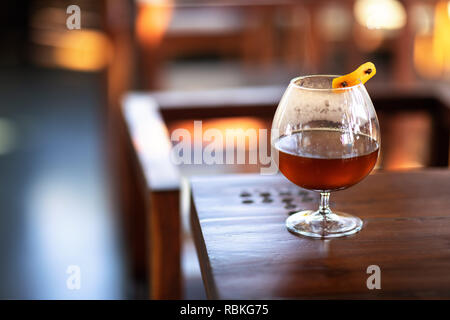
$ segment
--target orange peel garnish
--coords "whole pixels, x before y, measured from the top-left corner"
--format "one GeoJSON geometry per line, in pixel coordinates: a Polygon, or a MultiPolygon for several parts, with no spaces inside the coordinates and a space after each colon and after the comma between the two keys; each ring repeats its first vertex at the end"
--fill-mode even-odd
{"type": "Polygon", "coordinates": [[[376,70],[375,65],[371,62],[366,62],[359,67],[354,71],[350,73],[340,77],[333,79],[332,84],[332,88],[345,88],[350,87],[356,85],[360,83],[364,84],[366,82],[376,74],[376,70]]]}

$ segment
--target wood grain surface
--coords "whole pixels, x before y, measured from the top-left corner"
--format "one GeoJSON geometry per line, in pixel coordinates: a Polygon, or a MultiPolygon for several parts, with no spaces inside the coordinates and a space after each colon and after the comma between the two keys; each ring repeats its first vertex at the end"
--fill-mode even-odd
{"type": "Polygon", "coordinates": [[[284,223],[289,214],[295,210],[316,208],[318,204],[318,194],[301,189],[286,180],[283,176],[235,175],[191,178],[192,203],[191,220],[205,287],[209,298],[218,299],[350,298],[377,299],[395,298],[408,299],[450,298],[450,169],[374,173],[353,188],[331,194],[332,209],[357,215],[365,222],[361,232],[351,236],[329,240],[316,240],[294,235],[286,230],[284,223]],[[366,283],[368,276],[367,267],[371,265],[378,265],[381,270],[381,289],[368,290],[366,283]]]}

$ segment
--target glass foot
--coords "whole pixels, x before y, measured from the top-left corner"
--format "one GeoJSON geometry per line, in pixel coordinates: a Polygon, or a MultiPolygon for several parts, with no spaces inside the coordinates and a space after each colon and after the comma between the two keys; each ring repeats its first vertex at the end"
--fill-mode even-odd
{"type": "Polygon", "coordinates": [[[361,219],[355,216],[340,212],[330,212],[324,215],[318,211],[304,210],[291,215],[286,221],[286,225],[289,231],[295,234],[322,239],[340,237],[353,234],[361,230],[363,223],[361,219]]]}

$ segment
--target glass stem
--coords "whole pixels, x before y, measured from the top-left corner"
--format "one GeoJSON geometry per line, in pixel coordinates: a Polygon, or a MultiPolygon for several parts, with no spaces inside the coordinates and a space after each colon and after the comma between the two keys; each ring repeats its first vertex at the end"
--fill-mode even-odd
{"type": "Polygon", "coordinates": [[[320,200],[319,213],[321,213],[324,217],[329,214],[331,213],[331,211],[329,207],[329,201],[330,193],[328,192],[321,192],[320,195],[320,200]]]}

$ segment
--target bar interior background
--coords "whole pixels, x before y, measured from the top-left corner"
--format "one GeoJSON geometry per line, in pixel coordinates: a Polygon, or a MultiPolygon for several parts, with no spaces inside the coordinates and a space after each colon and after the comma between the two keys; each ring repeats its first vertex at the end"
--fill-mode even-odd
{"type": "MultiPolygon", "coordinates": [[[[123,98],[130,92],[151,93],[163,109],[161,117],[168,134],[179,127],[193,132],[193,119],[203,119],[204,129],[270,128],[271,114],[262,107],[261,114],[237,114],[228,116],[212,111],[229,92],[240,95],[236,101],[265,92],[263,104],[274,108],[279,95],[293,77],[306,74],[342,74],[354,69],[366,60],[376,62],[377,74],[367,85],[377,108],[379,103],[383,140],[382,157],[378,164],[379,170],[405,170],[434,166],[448,166],[448,133],[448,105],[436,106],[450,96],[450,1],[444,0],[247,0],[241,1],[123,0],[74,1],[4,1],[0,6],[1,39],[0,62],[0,168],[2,180],[0,191],[1,218],[0,223],[0,298],[65,299],[106,299],[159,298],[152,290],[149,244],[146,190],[142,190],[142,175],[123,115],[123,98]],[[66,290],[67,268],[71,265],[79,265],[84,276],[81,290],[66,290]],[[74,4],[81,8],[81,29],[68,31],[66,7],[74,4]],[[211,96],[209,109],[191,112],[198,99],[211,96]]],[[[260,166],[181,166],[182,183],[179,191],[182,228],[181,274],[178,298],[205,298],[187,219],[189,208],[185,179],[191,175],[237,172],[256,172],[260,166]]],[[[145,148],[158,148],[158,141],[147,141],[145,148]]]]}

